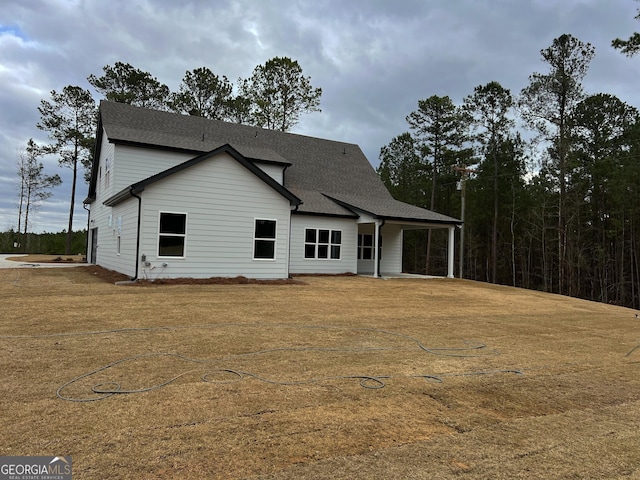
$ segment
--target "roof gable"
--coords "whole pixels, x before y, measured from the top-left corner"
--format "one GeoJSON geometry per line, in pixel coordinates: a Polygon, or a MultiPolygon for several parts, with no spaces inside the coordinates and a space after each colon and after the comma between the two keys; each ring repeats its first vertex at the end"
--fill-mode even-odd
{"type": "Polygon", "coordinates": [[[297,206],[301,204],[301,200],[250,161],[229,145],[226,144],[222,146],[204,154],[195,157],[187,161],[151,176],[133,184],[105,200],[104,204],[108,206],[114,206],[124,200],[140,193],[144,191],[146,187],[150,185],[184,170],[192,167],[223,153],[226,153],[257,177],[289,201],[292,206],[297,206]]]}

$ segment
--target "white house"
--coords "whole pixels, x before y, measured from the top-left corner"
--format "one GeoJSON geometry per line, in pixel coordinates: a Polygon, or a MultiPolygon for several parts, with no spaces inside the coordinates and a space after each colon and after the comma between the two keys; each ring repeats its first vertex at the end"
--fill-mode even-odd
{"type": "Polygon", "coordinates": [[[358,146],[344,143],[196,117],[151,110],[119,103],[101,101],[95,157],[86,205],[89,211],[88,257],[90,262],[129,275],[134,279],[234,277],[239,276],[264,279],[287,278],[290,274],[313,273],[331,274],[350,273],[380,275],[401,273],[403,232],[408,229],[445,228],[449,229],[448,276],[453,277],[454,228],[462,223],[453,218],[394,200],[358,146]]]}

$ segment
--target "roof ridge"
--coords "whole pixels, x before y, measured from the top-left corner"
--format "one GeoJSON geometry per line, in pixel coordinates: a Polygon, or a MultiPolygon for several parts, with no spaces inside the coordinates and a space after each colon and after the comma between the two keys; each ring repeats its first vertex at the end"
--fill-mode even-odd
{"type": "Polygon", "coordinates": [[[204,125],[212,123],[217,123],[233,127],[239,130],[243,129],[247,131],[252,130],[256,137],[260,131],[269,135],[279,135],[300,137],[311,140],[322,141],[338,144],[353,146],[360,148],[356,143],[330,139],[300,133],[269,129],[264,127],[256,126],[217,119],[213,119],[195,115],[188,115],[180,113],[150,108],[102,99],[100,102],[100,108],[103,109],[103,104],[114,108],[118,108],[122,110],[130,109],[147,114],[152,114],[176,118],[180,121],[187,121],[198,122],[204,125]]]}

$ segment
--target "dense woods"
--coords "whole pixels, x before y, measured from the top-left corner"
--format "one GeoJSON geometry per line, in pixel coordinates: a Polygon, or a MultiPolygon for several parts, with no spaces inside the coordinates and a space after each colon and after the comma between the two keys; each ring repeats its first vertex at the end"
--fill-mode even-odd
{"type": "MultiPolygon", "coordinates": [[[[464,244],[461,249],[460,273],[466,278],[529,288],[640,308],[640,116],[637,109],[606,93],[585,93],[582,83],[595,52],[592,46],[569,35],[562,35],[540,53],[547,71],[531,74],[528,85],[516,96],[495,81],[479,86],[458,106],[449,97],[432,96],[418,102],[418,109],[407,116],[408,131],[397,136],[381,149],[378,173],[396,198],[460,218],[463,195],[465,200],[464,244]]],[[[405,270],[439,274],[445,259],[444,242],[433,242],[431,236],[412,233],[406,238],[405,270]]]]}

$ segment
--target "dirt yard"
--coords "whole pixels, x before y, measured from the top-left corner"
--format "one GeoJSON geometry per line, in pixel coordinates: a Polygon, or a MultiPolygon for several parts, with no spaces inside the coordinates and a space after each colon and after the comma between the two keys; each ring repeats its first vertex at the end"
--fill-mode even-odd
{"type": "Polygon", "coordinates": [[[64,269],[0,269],[0,369],[1,455],[72,455],[74,479],[322,479],[550,479],[638,478],[640,474],[640,318],[631,310],[536,292],[458,280],[420,279],[381,280],[358,277],[303,277],[289,284],[115,286],[116,277],[89,266],[64,269]]]}

